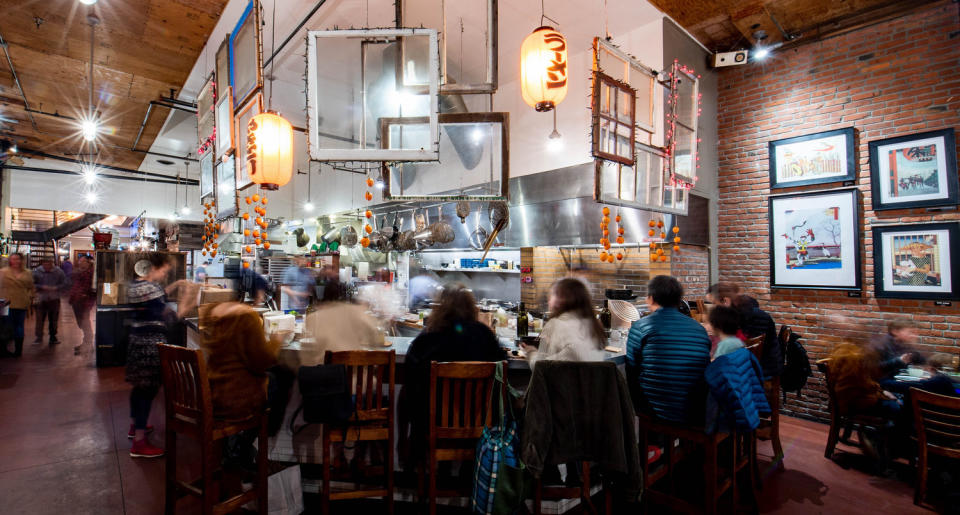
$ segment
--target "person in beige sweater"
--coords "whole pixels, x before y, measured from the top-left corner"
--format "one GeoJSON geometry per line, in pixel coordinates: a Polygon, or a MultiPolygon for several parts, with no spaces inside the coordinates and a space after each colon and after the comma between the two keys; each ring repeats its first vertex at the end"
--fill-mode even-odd
{"type": "Polygon", "coordinates": [[[8,266],[0,271],[0,297],[10,302],[9,311],[7,322],[11,326],[15,348],[12,354],[5,348],[0,349],[0,355],[10,355],[17,357],[22,355],[24,332],[24,323],[27,313],[31,306],[35,295],[35,288],[33,274],[24,268],[23,257],[21,253],[12,253],[8,259],[8,266]]]}
{"type": "Polygon", "coordinates": [[[550,291],[548,310],[553,316],[545,325],[540,335],[540,342],[538,347],[521,344],[532,369],[538,360],[578,361],[602,361],[604,357],[603,349],[606,341],[604,330],[594,314],[590,294],[586,287],[579,279],[565,278],[554,283],[550,291]]]}

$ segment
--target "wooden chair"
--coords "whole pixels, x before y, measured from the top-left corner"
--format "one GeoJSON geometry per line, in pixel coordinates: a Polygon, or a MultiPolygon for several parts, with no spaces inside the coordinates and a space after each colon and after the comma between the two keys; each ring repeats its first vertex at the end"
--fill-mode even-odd
{"type": "Polygon", "coordinates": [[[960,398],[944,396],[917,389],[911,387],[910,394],[918,446],[917,474],[914,501],[915,505],[921,505],[926,496],[928,472],[928,461],[929,453],[954,460],[960,460],[960,398]]]}
{"type": "MultiPolygon", "coordinates": [[[[756,431],[757,438],[765,441],[770,439],[773,449],[773,466],[778,467],[783,467],[784,453],[780,439],[779,428],[780,384],[780,376],[775,376],[762,382],[771,412],[768,417],[761,417],[761,424],[756,431]]],[[[747,347],[759,361],[762,357],[765,349],[765,335],[748,338],[747,347]]],[[[759,477],[758,470],[755,476],[759,477]]]]}
{"type": "Polygon", "coordinates": [[[856,428],[858,433],[858,444],[864,451],[867,444],[863,435],[863,430],[868,427],[880,429],[886,427],[887,421],[879,417],[857,414],[841,413],[839,409],[833,380],[830,374],[830,357],[816,361],[816,366],[824,375],[829,399],[830,419],[830,427],[828,431],[828,438],[824,455],[826,459],[831,459],[840,435],[840,431],[846,427],[856,428]]]}
{"type": "Polygon", "coordinates": [[[644,414],[638,414],[639,426],[639,447],[641,451],[644,484],[643,509],[645,513],[649,510],[649,501],[668,506],[677,511],[713,514],[718,511],[719,501],[726,491],[731,491],[731,506],[736,513],[738,503],[737,474],[746,469],[751,487],[756,484],[755,472],[756,440],[753,434],[729,433],[706,434],[703,427],[665,422],[644,414]],[[702,507],[691,502],[687,483],[678,484],[674,476],[679,465],[696,453],[698,448],[703,450],[703,459],[702,467],[705,487],[702,507]],[[667,444],[660,459],[653,463],[646,459],[651,435],[660,435],[667,444]],[[728,463],[719,464],[720,446],[725,443],[732,446],[728,463]],[[721,469],[729,474],[722,476],[721,469]]]}
{"type": "Polygon", "coordinates": [[[160,345],[160,353],[163,378],[166,415],[166,475],[165,514],[170,515],[176,513],[176,501],[185,493],[201,498],[203,515],[216,515],[229,513],[254,500],[258,501],[258,513],[266,514],[268,510],[267,487],[268,465],[267,452],[267,409],[239,423],[214,420],[210,388],[203,354],[199,351],[170,345],[160,345]],[[220,502],[217,482],[222,478],[219,460],[220,440],[250,429],[258,429],[257,479],[255,488],[220,502]],[[176,476],[177,464],[177,433],[195,437],[200,444],[202,476],[193,482],[179,481],[176,476]]]}
{"type": "MultiPolygon", "coordinates": [[[[472,495],[472,480],[470,490],[437,490],[438,463],[442,462],[463,461],[472,462],[475,458],[476,443],[484,429],[495,424],[491,396],[495,381],[496,362],[432,362],[430,372],[428,442],[428,451],[425,470],[421,467],[420,480],[423,485],[424,475],[428,475],[427,494],[429,515],[436,515],[438,497],[462,497],[472,495]]],[[[507,361],[501,364],[506,375],[507,361]]]]}
{"type": "Polygon", "coordinates": [[[395,443],[394,412],[395,372],[396,354],[394,350],[386,351],[359,351],[325,352],[324,364],[341,364],[346,366],[348,382],[355,397],[356,411],[346,426],[324,425],[322,433],[322,469],[321,512],[325,515],[330,514],[330,501],[383,496],[387,506],[387,513],[394,513],[394,449],[395,443]],[[333,466],[331,459],[332,443],[349,441],[358,442],[384,442],[386,461],[383,487],[333,491],[331,481],[333,466]]]}
{"type": "MultiPolygon", "coordinates": [[[[552,485],[544,485],[540,479],[535,480],[534,488],[533,515],[542,515],[542,500],[580,499],[581,505],[586,513],[597,514],[598,512],[592,501],[590,493],[592,488],[590,472],[590,463],[583,460],[580,464],[580,472],[581,485],[572,487],[552,485]]],[[[608,486],[604,484],[605,514],[612,515],[612,495],[608,486]]]]}

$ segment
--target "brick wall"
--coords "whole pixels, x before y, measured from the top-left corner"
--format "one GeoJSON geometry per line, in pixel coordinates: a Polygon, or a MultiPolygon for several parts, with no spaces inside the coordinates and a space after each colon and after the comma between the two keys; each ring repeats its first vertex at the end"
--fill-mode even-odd
{"type": "MultiPolygon", "coordinates": [[[[719,269],[721,279],[735,282],[757,297],[779,324],[788,324],[802,334],[812,361],[824,357],[843,339],[862,341],[883,327],[884,321],[894,316],[909,316],[921,326],[922,344],[929,350],[957,353],[960,334],[960,306],[935,307],[931,301],[874,299],[871,224],[960,220],[960,212],[929,213],[924,210],[872,212],[871,205],[868,141],[950,127],[960,130],[960,27],[957,3],[946,1],[918,9],[906,16],[817,43],[773,54],[767,63],[723,69],[719,79],[719,269]],[[848,298],[846,292],[807,290],[769,290],[767,197],[768,191],[768,141],[852,126],[857,130],[858,186],[863,193],[863,298],[848,298]]],[[[790,395],[784,410],[803,416],[825,418],[828,405],[819,372],[815,374],[802,400],[790,395]]],[[[832,185],[793,188],[797,191],[828,188],[832,185]]]]}
{"type": "Polygon", "coordinates": [[[689,298],[703,295],[706,290],[709,271],[709,258],[705,247],[681,245],[681,252],[675,253],[666,250],[667,262],[650,263],[649,248],[629,249],[625,260],[614,264],[601,262],[598,251],[593,249],[559,249],[555,247],[543,247],[525,248],[521,250],[521,267],[533,267],[532,277],[534,282],[521,283],[521,299],[531,309],[545,310],[550,287],[554,281],[572,275],[583,277],[589,283],[592,297],[597,305],[601,303],[607,288],[622,289],[632,289],[641,302],[646,294],[646,285],[652,277],[662,274],[667,275],[673,274],[683,283],[689,298]]]}

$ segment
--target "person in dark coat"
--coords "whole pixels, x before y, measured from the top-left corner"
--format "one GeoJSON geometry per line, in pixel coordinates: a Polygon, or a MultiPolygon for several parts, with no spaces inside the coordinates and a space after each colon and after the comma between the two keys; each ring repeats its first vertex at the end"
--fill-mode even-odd
{"type": "Polygon", "coordinates": [[[158,346],[167,342],[167,322],[169,318],[164,288],[160,284],[169,272],[170,265],[162,255],[152,253],[151,258],[138,261],[134,267],[138,277],[129,285],[127,294],[128,302],[136,308],[134,319],[130,326],[127,350],[126,379],[133,387],[130,394],[131,424],[128,436],[134,440],[130,452],[131,457],[151,458],[163,456],[163,450],[149,443],[146,435],[153,429],[147,424],[153,400],[162,384],[160,356],[158,346]]]}
{"type": "Polygon", "coordinates": [[[473,294],[461,285],[456,284],[445,287],[440,294],[438,307],[430,314],[424,330],[410,345],[403,363],[404,383],[400,394],[398,416],[400,431],[401,458],[409,468],[422,458],[426,450],[429,406],[429,383],[431,362],[476,361],[496,362],[506,359],[506,353],[499,345],[498,339],[490,328],[478,321],[479,312],[473,294]]]}
{"type": "Polygon", "coordinates": [[[753,298],[747,295],[739,295],[733,299],[732,306],[740,313],[740,327],[744,334],[749,338],[764,336],[763,355],[759,358],[765,379],[778,376],[782,373],[784,362],[783,352],[778,337],[774,320],[768,313],[761,309],[758,302],[753,298]]]}
{"type": "Polygon", "coordinates": [[[633,393],[637,410],[671,422],[686,423],[702,422],[704,414],[706,387],[703,374],[710,361],[711,343],[706,331],[697,321],[681,313],[677,308],[683,295],[683,288],[677,280],[670,276],[657,276],[648,283],[647,304],[653,313],[633,323],[627,340],[626,363],[627,377],[633,393]]]}
{"type": "Polygon", "coordinates": [[[878,362],[878,375],[877,380],[884,388],[890,383],[895,382],[894,377],[910,365],[923,363],[924,359],[913,347],[917,342],[919,337],[917,327],[912,321],[905,319],[894,319],[887,324],[887,333],[871,339],[868,350],[872,353],[872,357],[878,362]]]}

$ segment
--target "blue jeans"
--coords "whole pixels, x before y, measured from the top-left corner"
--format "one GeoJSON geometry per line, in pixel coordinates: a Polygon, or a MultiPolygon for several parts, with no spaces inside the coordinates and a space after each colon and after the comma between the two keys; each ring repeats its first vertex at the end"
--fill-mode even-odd
{"type": "Polygon", "coordinates": [[[25,319],[27,315],[27,310],[21,309],[10,308],[8,316],[6,318],[10,328],[11,334],[15,344],[14,356],[18,356],[22,354],[22,350],[23,344],[25,319]]]}

